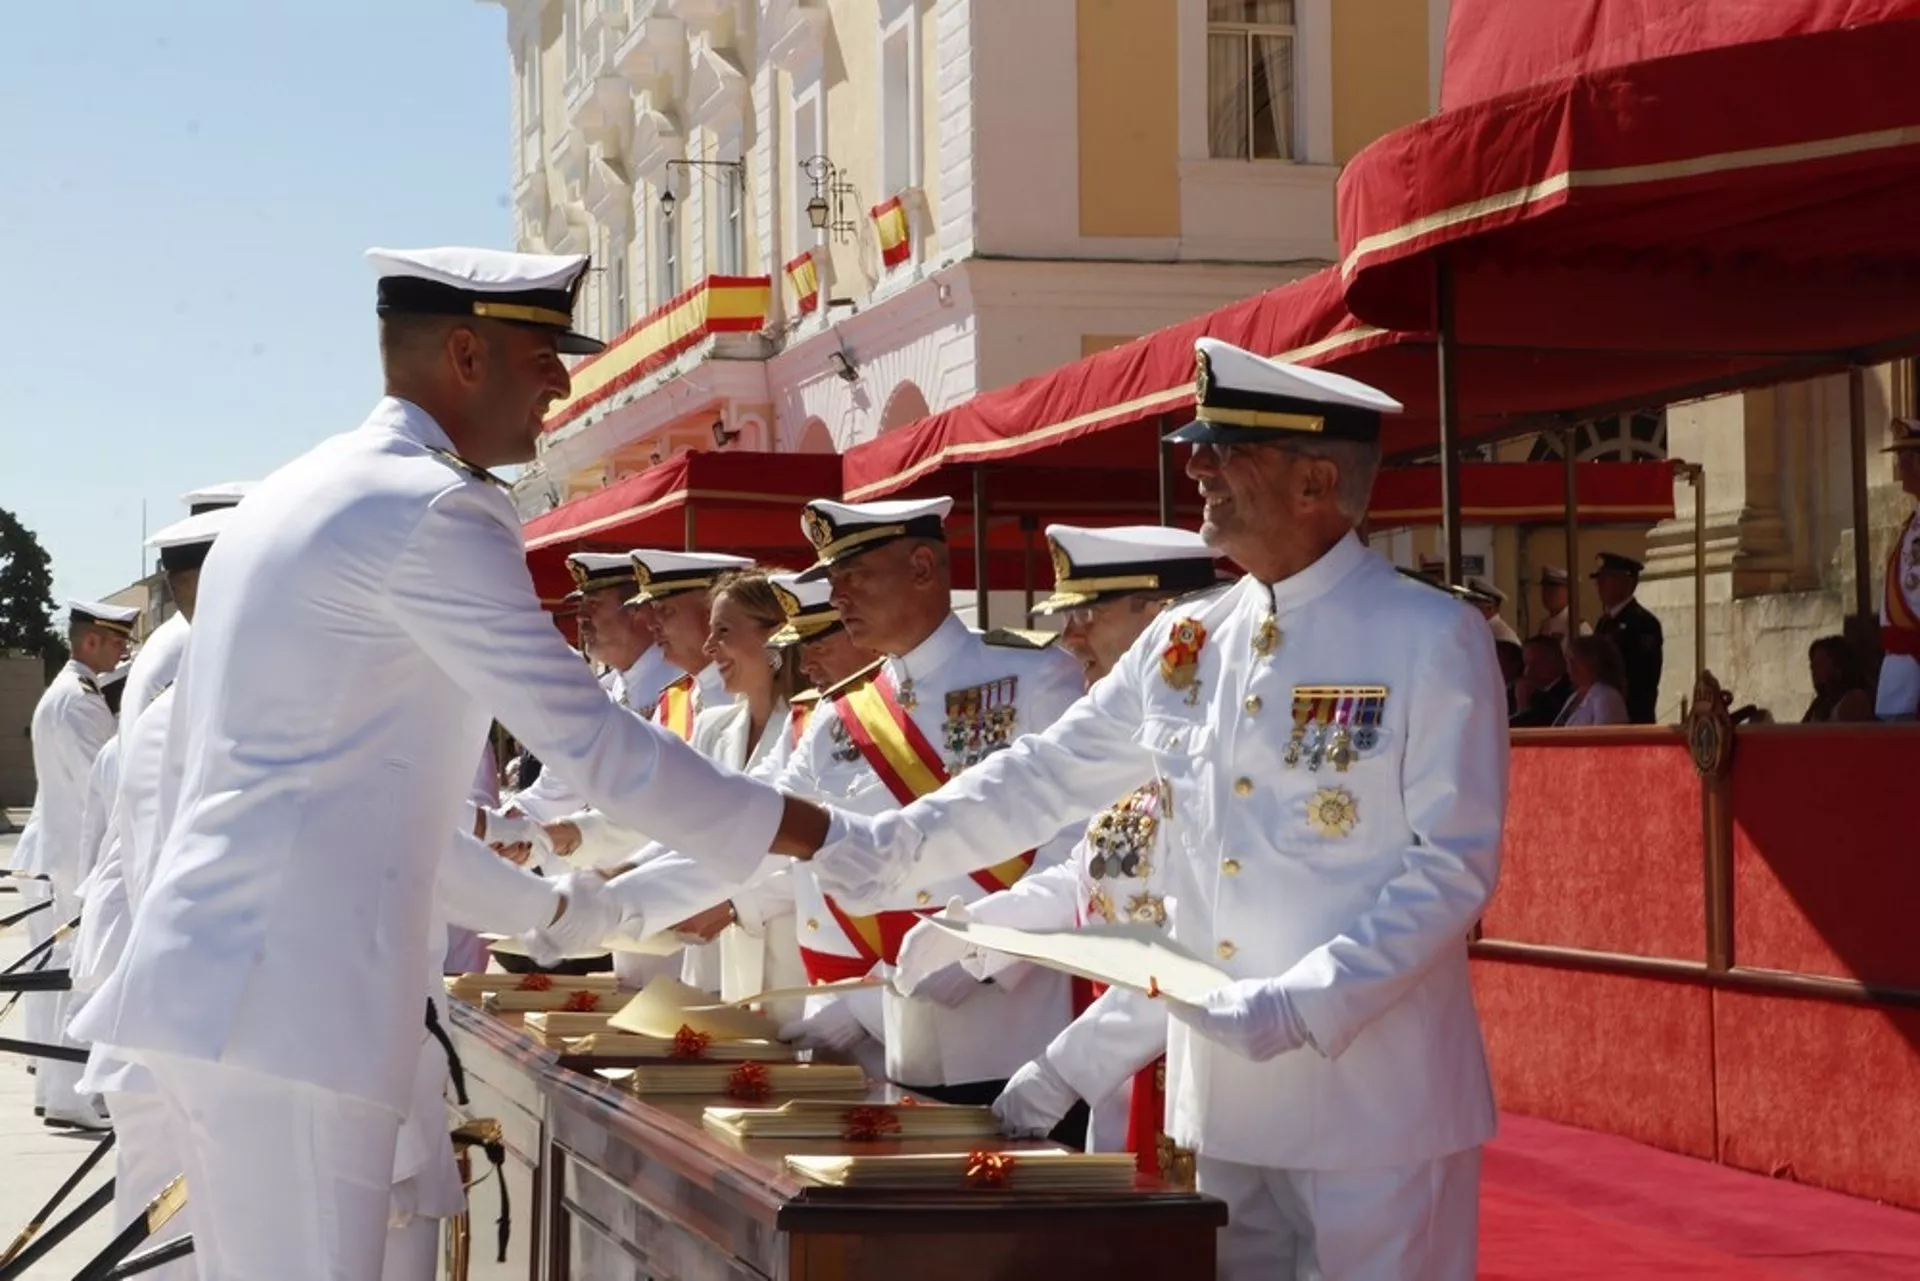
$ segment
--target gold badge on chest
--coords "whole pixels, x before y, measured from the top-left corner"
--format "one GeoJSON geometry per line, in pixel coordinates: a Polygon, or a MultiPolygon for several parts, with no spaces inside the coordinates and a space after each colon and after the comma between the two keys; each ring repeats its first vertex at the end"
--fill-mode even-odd
{"type": "Polygon", "coordinates": [[[1330,761],[1338,772],[1346,772],[1357,758],[1378,747],[1388,689],[1384,686],[1338,685],[1294,686],[1292,704],[1292,729],[1282,760],[1289,769],[1305,762],[1309,770],[1317,770],[1330,761]]]}
{"type": "Polygon", "coordinates": [[[1128,896],[1123,909],[1117,908],[1111,892],[1116,881],[1146,879],[1154,873],[1152,859],[1169,795],[1164,784],[1155,782],[1134,792],[1119,804],[1099,813],[1089,824],[1086,837],[1088,849],[1086,875],[1092,885],[1089,895],[1089,914],[1107,922],[1137,922],[1164,925],[1166,914],[1163,897],[1146,891],[1128,896]]]}
{"type": "Polygon", "coordinates": [[[946,716],[942,726],[942,740],[948,759],[946,763],[949,773],[956,773],[1010,744],[1013,740],[1017,717],[1017,677],[1009,677],[979,685],[949,692],[945,698],[946,716]]]}
{"type": "Polygon", "coordinates": [[[1339,787],[1319,788],[1308,802],[1307,817],[1308,825],[1323,837],[1344,838],[1352,832],[1359,820],[1357,800],[1347,789],[1339,787]]]}
{"type": "Polygon", "coordinates": [[[1186,618],[1175,623],[1169,635],[1169,641],[1160,658],[1160,675],[1169,688],[1186,694],[1185,703],[1196,706],[1199,699],[1198,659],[1207,639],[1207,629],[1198,619],[1186,618]]]}

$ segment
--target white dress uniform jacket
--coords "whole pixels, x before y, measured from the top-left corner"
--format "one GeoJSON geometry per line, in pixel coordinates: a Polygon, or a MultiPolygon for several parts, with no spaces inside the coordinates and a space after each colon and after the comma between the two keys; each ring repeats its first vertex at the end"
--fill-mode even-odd
{"type": "MultiPolygon", "coordinates": [[[[81,839],[85,868],[78,894],[82,904],[81,921],[75,935],[70,968],[73,995],[78,998],[98,988],[123,950],[128,920],[125,913],[118,834],[112,822],[120,778],[121,740],[117,734],[98,753],[90,774],[81,839]]],[[[81,1004],[77,999],[69,1002],[70,1012],[81,1004]]]]}
{"type": "MultiPolygon", "coordinates": [[[[885,1046],[887,1076],[906,1086],[946,1086],[1005,1079],[1039,1053],[1072,1016],[1066,976],[1021,965],[1007,969],[959,1006],[948,1009],[928,999],[905,999],[888,989],[878,998],[865,992],[842,998],[885,1046]]],[[[912,722],[941,753],[949,776],[962,770],[948,749],[948,695],[1014,679],[1014,716],[1005,740],[1049,726],[1079,695],[1083,682],[1080,666],[1060,652],[991,645],[958,618],[950,615],[933,634],[905,656],[886,658],[882,668],[899,692],[913,691],[912,722]]],[[[863,815],[898,810],[899,801],[853,745],[830,700],[821,701],[777,783],[781,790],[863,815]]],[[[864,910],[924,911],[945,906],[954,897],[973,903],[990,892],[968,874],[1030,848],[1038,852],[1031,874],[1066,861],[1081,831],[1078,823],[1063,831],[1064,819],[1051,824],[994,859],[948,863],[938,874],[911,877],[889,896],[864,910]]],[[[803,863],[793,870],[800,947],[844,958],[863,954],[837,922],[811,870],[803,863]]]]}
{"type": "Polygon", "coordinates": [[[125,962],[83,1013],[84,1035],[127,1049],[205,1060],[315,1087],[404,1113],[411,1090],[422,1009],[419,989],[394,977],[419,973],[438,862],[465,807],[474,762],[494,715],[602,807],[689,850],[772,842],[782,800],[763,785],[725,774],[635,716],[613,709],[541,610],[526,568],[517,515],[500,485],[453,456],[446,433],[416,405],[388,397],[361,428],[326,441],[261,484],[218,541],[204,565],[192,640],[177,686],[170,740],[187,762],[154,882],[136,915],[125,962]]]}
{"type": "Polygon", "coordinates": [[[124,735],[149,704],[175,680],[184,654],[190,621],[183,614],[176,612],[160,624],[141,645],[128,670],[119,711],[119,731],[124,735]]]}
{"type": "Polygon", "coordinates": [[[31,722],[32,748],[38,788],[38,828],[32,863],[25,870],[51,876],[58,905],[54,912],[61,922],[70,918],[77,909],[76,889],[83,873],[82,831],[88,783],[95,757],[117,731],[114,718],[94,682],[94,673],[77,659],[68,661],[38,701],[31,722]]]}
{"type": "Polygon", "coordinates": [[[1169,1025],[1170,1136],[1205,1157],[1272,1169],[1366,1169],[1421,1162],[1483,1143],[1495,1126],[1491,1089],[1468,977],[1466,936],[1496,884],[1509,752],[1502,687],[1487,627],[1478,612],[1403,576],[1349,535],[1308,569],[1269,588],[1249,577],[1221,593],[1169,606],[1110,674],[1047,732],[1024,740],[903,812],[906,830],[887,842],[908,851],[909,881],[947,875],[1030,843],[1064,822],[1156,777],[1169,788],[1174,815],[1170,919],[1173,937],[1238,978],[1280,978],[1313,1044],[1259,1064],[1169,1025]],[[1376,730],[1355,740],[1349,769],[1287,762],[1297,690],[1329,686],[1386,687],[1376,730]],[[1206,631],[1197,656],[1183,669],[1170,637],[1193,622],[1206,631]]]}

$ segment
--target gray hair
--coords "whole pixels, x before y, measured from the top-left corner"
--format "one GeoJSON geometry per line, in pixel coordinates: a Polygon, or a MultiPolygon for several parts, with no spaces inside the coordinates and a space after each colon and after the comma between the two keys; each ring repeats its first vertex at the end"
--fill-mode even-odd
{"type": "Polygon", "coordinates": [[[1289,442],[1282,447],[1299,457],[1328,461],[1334,464],[1338,472],[1338,486],[1335,498],[1337,508],[1343,516],[1357,525],[1365,518],[1381,459],[1378,443],[1341,440],[1319,440],[1308,442],[1289,442]]]}

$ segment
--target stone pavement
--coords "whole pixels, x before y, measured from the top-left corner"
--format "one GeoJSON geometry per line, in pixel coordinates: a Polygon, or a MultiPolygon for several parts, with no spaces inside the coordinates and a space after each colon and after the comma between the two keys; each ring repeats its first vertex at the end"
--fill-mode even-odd
{"type": "MultiPolygon", "coordinates": [[[[25,1070],[25,1061],[15,1055],[0,1054],[0,1250],[4,1247],[84,1158],[93,1140],[50,1130],[33,1116],[33,1079],[25,1070]]],[[[38,1281],[69,1278],[107,1243],[111,1236],[112,1212],[104,1209],[26,1275],[38,1281]]],[[[29,947],[24,924],[0,932],[0,968],[29,947]]],[[[113,1161],[109,1155],[62,1204],[69,1210],[111,1175],[113,1161]]],[[[0,1025],[0,1036],[21,1037],[22,1021],[18,1006],[0,1025]]],[[[17,836],[0,836],[0,867],[10,861],[17,836]]],[[[18,902],[17,894],[0,894],[0,916],[18,902]]]]}

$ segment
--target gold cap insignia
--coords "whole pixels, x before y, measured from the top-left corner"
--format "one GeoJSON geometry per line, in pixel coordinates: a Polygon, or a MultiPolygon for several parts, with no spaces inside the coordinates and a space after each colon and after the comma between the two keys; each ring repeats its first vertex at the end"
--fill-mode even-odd
{"type": "Polygon", "coordinates": [[[824,548],[833,541],[834,534],[831,522],[815,508],[809,507],[803,510],[802,521],[803,531],[810,543],[816,550],[824,548]]]}
{"type": "Polygon", "coordinates": [[[565,563],[576,588],[584,590],[590,574],[583,565],[569,558],[565,563]]]}
{"type": "Polygon", "coordinates": [[[1057,541],[1049,538],[1050,553],[1056,585],[1073,577],[1073,568],[1070,560],[1065,551],[1057,541]]]}
{"type": "Polygon", "coordinates": [[[774,594],[784,614],[788,619],[792,619],[799,615],[803,608],[803,604],[796,595],[786,588],[776,583],[771,585],[774,594]]]}
{"type": "Polygon", "coordinates": [[[1213,382],[1209,356],[1202,350],[1195,350],[1195,399],[1197,405],[1204,406],[1209,399],[1213,382]]]}

